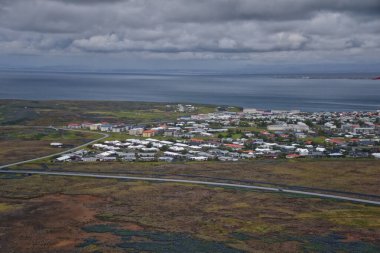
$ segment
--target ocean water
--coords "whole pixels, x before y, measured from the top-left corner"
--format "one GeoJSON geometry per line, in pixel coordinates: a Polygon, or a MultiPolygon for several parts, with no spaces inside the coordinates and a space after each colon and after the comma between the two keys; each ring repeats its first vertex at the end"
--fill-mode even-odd
{"type": "Polygon", "coordinates": [[[200,103],[224,105],[232,105],[252,108],[271,109],[299,109],[303,111],[347,111],[358,110],[363,111],[380,110],[380,80],[372,80],[368,78],[355,78],[342,76],[336,77],[327,76],[307,78],[303,76],[223,75],[187,75],[119,74],[64,73],[22,72],[8,72],[2,71],[0,75],[0,99],[65,100],[109,100],[200,103]]]}

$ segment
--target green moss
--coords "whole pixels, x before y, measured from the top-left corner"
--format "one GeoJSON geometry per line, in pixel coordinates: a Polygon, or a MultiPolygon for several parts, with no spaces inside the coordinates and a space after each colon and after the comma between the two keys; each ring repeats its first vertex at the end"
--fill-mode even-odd
{"type": "Polygon", "coordinates": [[[241,228],[237,230],[237,232],[242,233],[248,233],[261,234],[265,234],[270,232],[279,231],[281,230],[281,227],[275,224],[268,224],[261,221],[256,222],[248,221],[250,222],[245,222],[241,228]]]}
{"type": "Polygon", "coordinates": [[[121,229],[117,226],[112,224],[100,224],[98,225],[88,226],[83,228],[83,230],[89,233],[111,233],[122,238],[122,243],[118,244],[118,247],[123,249],[141,252],[155,252],[159,253],[174,252],[182,253],[191,252],[206,252],[237,253],[242,251],[230,247],[224,244],[219,242],[202,240],[183,233],[173,233],[154,231],[133,231],[121,229]]]}
{"type": "Polygon", "coordinates": [[[0,203],[0,213],[2,213],[12,211],[17,209],[21,207],[20,205],[16,205],[4,203],[0,203]]]}
{"type": "Polygon", "coordinates": [[[346,208],[335,209],[321,210],[317,212],[303,213],[296,215],[300,218],[307,219],[320,219],[327,220],[335,224],[343,225],[352,227],[361,228],[373,228],[380,229],[380,207],[366,206],[361,208],[350,204],[346,204],[346,208]]]}

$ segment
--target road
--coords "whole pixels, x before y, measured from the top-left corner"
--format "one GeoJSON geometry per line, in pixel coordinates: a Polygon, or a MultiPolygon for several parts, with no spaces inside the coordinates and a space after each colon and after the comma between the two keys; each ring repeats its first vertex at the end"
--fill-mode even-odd
{"type": "Polygon", "coordinates": [[[32,175],[35,174],[39,175],[58,176],[88,177],[92,178],[105,179],[133,180],[141,181],[162,182],[189,184],[223,187],[230,187],[239,189],[246,189],[257,190],[280,193],[287,193],[304,195],[308,196],[315,197],[330,199],[368,204],[380,206],[380,201],[374,201],[365,199],[357,198],[346,197],[337,195],[330,194],[326,194],[304,191],[284,189],[282,188],[266,187],[250,185],[225,183],[217,182],[202,181],[192,180],[174,179],[164,178],[142,177],[138,177],[115,175],[95,174],[91,173],[71,172],[49,172],[43,171],[15,170],[0,170],[0,173],[17,174],[28,174],[32,175]]]}
{"type": "MultiPolygon", "coordinates": [[[[19,165],[36,161],[49,158],[56,156],[62,155],[68,153],[69,153],[82,148],[100,141],[104,139],[109,137],[109,135],[105,133],[97,133],[99,132],[95,133],[98,134],[102,135],[102,137],[92,141],[86,143],[81,145],[74,148],[69,149],[64,151],[52,154],[41,157],[36,158],[22,161],[14,163],[3,165],[0,166],[0,170],[5,168],[17,165],[19,165]]],[[[81,132],[90,133],[94,134],[94,132],[82,130],[77,130],[61,128],[50,127],[46,127],[49,128],[54,129],[58,131],[59,130],[70,131],[74,131],[81,132]]]]}

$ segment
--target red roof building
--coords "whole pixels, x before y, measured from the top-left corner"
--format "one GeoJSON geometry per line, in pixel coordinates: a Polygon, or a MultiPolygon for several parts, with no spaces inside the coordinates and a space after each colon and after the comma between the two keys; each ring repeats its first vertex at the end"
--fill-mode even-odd
{"type": "Polygon", "coordinates": [[[285,158],[290,159],[298,158],[301,156],[298,154],[289,154],[285,156],[287,157],[285,158]]]}
{"type": "Polygon", "coordinates": [[[235,144],[224,144],[225,147],[228,147],[234,149],[241,149],[245,147],[243,145],[235,144]]]}

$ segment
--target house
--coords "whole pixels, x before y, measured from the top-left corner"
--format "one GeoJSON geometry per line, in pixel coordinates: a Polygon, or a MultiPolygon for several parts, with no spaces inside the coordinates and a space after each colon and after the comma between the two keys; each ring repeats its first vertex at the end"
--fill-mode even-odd
{"type": "Polygon", "coordinates": [[[175,142],[167,141],[160,141],[161,144],[166,145],[173,145],[174,143],[175,142]]]}
{"type": "Polygon", "coordinates": [[[96,124],[91,124],[89,127],[90,130],[95,131],[99,130],[101,125],[103,124],[98,123],[96,124]]]}
{"type": "Polygon", "coordinates": [[[338,158],[339,157],[343,157],[343,154],[339,152],[333,152],[335,153],[330,153],[329,156],[332,157],[338,158]]]}
{"type": "Polygon", "coordinates": [[[296,151],[299,155],[303,156],[307,156],[309,154],[309,150],[307,149],[301,148],[297,148],[296,151]]]}
{"type": "Polygon", "coordinates": [[[215,159],[215,155],[207,153],[208,152],[199,152],[198,151],[197,156],[201,156],[206,157],[209,159],[215,159]]]}
{"type": "Polygon", "coordinates": [[[113,126],[110,124],[102,124],[100,127],[100,131],[107,132],[112,130],[113,126]]]}
{"type": "Polygon", "coordinates": [[[235,150],[239,150],[245,147],[243,146],[245,145],[235,144],[224,144],[225,147],[234,149],[235,150]]]}
{"type": "Polygon", "coordinates": [[[156,153],[138,153],[138,155],[140,158],[143,157],[155,157],[156,155],[156,153]]]}
{"type": "Polygon", "coordinates": [[[373,127],[357,127],[359,128],[354,128],[353,130],[354,134],[364,134],[362,135],[370,134],[374,134],[375,132],[375,128],[373,127]]]}
{"type": "Polygon", "coordinates": [[[125,131],[125,127],[121,126],[117,126],[112,128],[112,132],[118,133],[121,132],[125,131]]]}
{"type": "Polygon", "coordinates": [[[87,122],[83,122],[81,125],[81,127],[85,129],[89,129],[92,124],[93,123],[87,122]]]}
{"type": "Polygon", "coordinates": [[[253,153],[242,153],[244,154],[240,154],[240,158],[245,159],[257,158],[256,157],[253,153]]]}
{"type": "Polygon", "coordinates": [[[128,133],[130,134],[128,135],[133,135],[135,136],[143,134],[144,130],[143,128],[134,128],[130,129],[128,133]]]}
{"type": "Polygon", "coordinates": [[[112,162],[117,160],[117,158],[115,157],[104,157],[100,159],[101,161],[112,162]]]}
{"type": "Polygon", "coordinates": [[[69,161],[71,160],[71,156],[69,155],[63,155],[63,156],[56,158],[56,161],[60,162],[69,161]]]}
{"type": "Polygon", "coordinates": [[[166,137],[173,137],[175,132],[177,131],[174,130],[166,130],[163,135],[166,137]]]}
{"type": "Polygon", "coordinates": [[[295,132],[295,137],[298,139],[303,139],[307,137],[307,135],[301,132],[297,132],[296,134],[295,132]]]}
{"type": "Polygon", "coordinates": [[[103,152],[99,154],[96,155],[97,158],[102,159],[106,157],[110,157],[110,156],[115,154],[117,152],[113,151],[107,151],[103,152]]]}
{"type": "Polygon", "coordinates": [[[197,145],[201,144],[205,142],[203,139],[199,139],[191,138],[189,143],[192,145],[197,145]]]}
{"type": "Polygon", "coordinates": [[[128,162],[136,161],[136,157],[122,157],[121,159],[124,161],[130,161],[128,162]]]}
{"type": "Polygon", "coordinates": [[[197,157],[193,156],[189,158],[190,160],[195,161],[207,161],[208,159],[208,157],[201,156],[197,157]]]}
{"type": "Polygon", "coordinates": [[[217,158],[219,159],[217,160],[224,161],[238,161],[238,159],[230,157],[221,156],[217,158]]]}
{"type": "Polygon", "coordinates": [[[341,145],[345,143],[345,140],[342,138],[333,138],[329,139],[325,139],[326,142],[329,143],[335,144],[337,145],[341,145]]]}
{"type": "Polygon", "coordinates": [[[143,131],[142,135],[143,135],[144,138],[150,138],[154,136],[155,136],[156,132],[157,131],[150,129],[152,130],[147,130],[143,131]]]}
{"type": "Polygon", "coordinates": [[[268,127],[266,128],[270,131],[284,131],[288,129],[288,127],[286,123],[283,124],[271,125],[266,126],[268,127]]]}
{"type": "Polygon", "coordinates": [[[97,158],[95,157],[85,157],[87,158],[83,157],[81,160],[84,162],[96,162],[97,160],[97,158]]]}
{"type": "Polygon", "coordinates": [[[145,152],[157,152],[160,150],[157,148],[153,148],[155,147],[149,148],[144,148],[146,147],[140,149],[142,150],[140,151],[145,152]]]}
{"type": "Polygon", "coordinates": [[[127,161],[135,161],[136,159],[136,154],[134,153],[123,153],[118,156],[120,156],[122,160],[127,161]]]}
{"type": "Polygon", "coordinates": [[[178,158],[183,156],[179,153],[166,151],[165,153],[164,151],[164,155],[168,157],[171,157],[178,158]]]}
{"type": "Polygon", "coordinates": [[[150,161],[154,161],[157,159],[154,157],[141,157],[140,156],[139,161],[144,161],[146,162],[150,161]]]}
{"type": "Polygon", "coordinates": [[[49,146],[61,148],[63,145],[63,143],[56,142],[53,142],[49,144],[51,145],[49,146]]]}
{"type": "Polygon", "coordinates": [[[149,138],[145,140],[151,142],[153,143],[155,142],[159,142],[159,140],[150,138],[149,138]]]}
{"type": "Polygon", "coordinates": [[[326,148],[322,147],[317,147],[316,150],[318,152],[325,152],[326,150],[326,148]]]}
{"type": "Polygon", "coordinates": [[[69,123],[67,127],[67,128],[72,129],[80,129],[81,128],[81,124],[75,123],[69,123]]]}
{"type": "Polygon", "coordinates": [[[325,156],[326,155],[322,152],[318,151],[311,151],[313,152],[309,152],[308,157],[315,158],[320,158],[325,156]]]}
{"type": "Polygon", "coordinates": [[[292,159],[301,157],[301,155],[297,154],[290,154],[286,155],[287,160],[288,159],[292,159]]]}
{"type": "Polygon", "coordinates": [[[169,150],[177,152],[180,152],[185,150],[185,148],[176,146],[173,146],[169,148],[169,150]]]}
{"type": "Polygon", "coordinates": [[[159,157],[158,160],[164,162],[171,162],[175,159],[173,157],[169,157],[165,156],[163,157],[159,157]]]}

